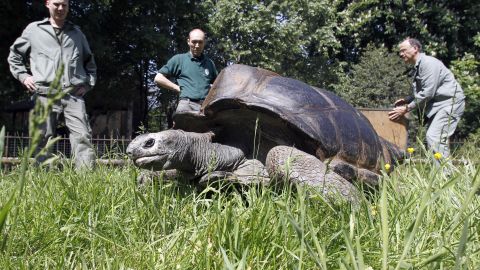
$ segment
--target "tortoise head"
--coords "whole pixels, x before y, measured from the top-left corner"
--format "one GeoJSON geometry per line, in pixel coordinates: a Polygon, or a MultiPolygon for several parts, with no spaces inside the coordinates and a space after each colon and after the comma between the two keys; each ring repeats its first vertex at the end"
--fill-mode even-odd
{"type": "Polygon", "coordinates": [[[158,170],[167,169],[175,168],[175,154],[184,148],[186,144],[179,143],[181,136],[180,131],[174,130],[169,130],[156,133],[149,133],[138,136],[127,146],[127,153],[134,163],[137,166],[141,168],[158,170]]]}

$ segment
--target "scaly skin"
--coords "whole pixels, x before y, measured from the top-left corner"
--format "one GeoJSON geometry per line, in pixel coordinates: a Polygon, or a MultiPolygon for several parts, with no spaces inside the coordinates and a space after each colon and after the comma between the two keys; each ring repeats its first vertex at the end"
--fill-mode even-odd
{"type": "Polygon", "coordinates": [[[158,170],[168,170],[175,169],[183,175],[192,175],[192,178],[198,178],[200,184],[208,183],[210,174],[218,180],[225,178],[236,183],[246,184],[262,182],[269,183],[269,178],[274,179],[288,181],[302,185],[314,187],[320,190],[325,197],[337,201],[339,199],[357,204],[359,199],[357,190],[352,184],[339,175],[328,169],[324,163],[315,157],[292,147],[284,146],[274,147],[267,155],[267,164],[268,176],[265,172],[264,166],[257,160],[250,160],[245,158],[243,152],[238,148],[211,142],[211,134],[205,134],[186,132],[179,130],[169,130],[161,132],[141,135],[134,139],[127,148],[127,152],[136,165],[140,168],[158,170]]]}
{"type": "Polygon", "coordinates": [[[197,176],[201,176],[212,171],[232,171],[245,161],[244,153],[237,148],[210,142],[211,135],[207,133],[202,134],[177,130],[168,130],[163,132],[144,134],[137,137],[128,145],[127,152],[137,167],[146,169],[161,170],[175,169],[193,174],[197,176]]]}

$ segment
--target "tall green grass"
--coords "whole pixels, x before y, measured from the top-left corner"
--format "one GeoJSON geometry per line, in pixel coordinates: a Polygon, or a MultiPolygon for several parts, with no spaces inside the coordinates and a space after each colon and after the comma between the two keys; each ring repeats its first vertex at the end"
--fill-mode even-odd
{"type": "MultiPolygon", "coordinates": [[[[480,185],[476,148],[467,145],[459,158],[464,162],[453,168],[446,162],[440,167],[410,158],[390,174],[384,173],[377,191],[367,190],[359,206],[329,202],[313,189],[286,185],[281,188],[256,186],[246,189],[210,186],[203,190],[182,183],[162,182],[140,189],[136,185],[138,170],[130,165],[122,167],[99,166],[91,172],[75,170],[71,163],[59,160],[62,166],[30,167],[27,161],[39,139],[38,126],[50,109],[39,107],[31,125],[33,141],[32,147],[26,149],[22,164],[9,172],[0,171],[0,233],[1,237],[0,269],[338,269],[477,269],[480,264],[480,249],[479,200],[476,192],[480,185]],[[443,173],[445,167],[453,173],[449,176],[443,173]]],[[[417,156],[431,158],[424,149],[417,156]]]]}
{"type": "MultiPolygon", "coordinates": [[[[30,145],[24,149],[16,185],[9,193],[2,194],[2,198],[8,198],[4,204],[1,204],[0,211],[0,252],[5,250],[9,237],[9,230],[14,228],[19,211],[19,206],[15,207],[23,198],[24,189],[27,179],[26,175],[29,167],[29,158],[35,154],[35,157],[46,153],[47,149],[53,145],[58,139],[53,139],[48,142],[44,148],[37,152],[37,147],[39,144],[42,137],[39,127],[44,124],[52,109],[54,103],[61,99],[64,94],[61,90],[60,80],[63,73],[63,64],[57,72],[56,76],[49,89],[57,91],[50,91],[48,95],[49,98],[47,104],[36,103],[33,109],[30,113],[29,120],[29,135],[31,139],[30,145]],[[9,216],[11,216],[12,221],[9,225],[7,222],[9,216]]],[[[3,126],[0,135],[1,144],[0,147],[0,157],[3,156],[4,141],[5,131],[3,126]]]]}
{"type": "MultiPolygon", "coordinates": [[[[0,269],[30,268],[35,269],[304,269],[477,269],[480,264],[479,201],[475,193],[480,183],[477,165],[465,156],[466,163],[457,166],[457,170],[450,178],[443,175],[440,169],[430,164],[408,160],[390,175],[384,174],[379,191],[367,193],[359,207],[353,208],[348,205],[327,203],[314,189],[286,187],[280,190],[267,187],[255,187],[227,192],[213,187],[200,191],[189,185],[165,182],[140,190],[135,186],[137,169],[131,166],[119,167],[100,166],[91,173],[78,172],[69,164],[65,164],[63,170],[38,168],[26,170],[24,194],[15,206],[18,210],[15,227],[9,220],[5,225],[9,232],[8,242],[0,256],[0,269]]],[[[4,174],[0,184],[0,205],[6,205],[10,194],[16,189],[23,171],[19,168],[4,174]]]]}

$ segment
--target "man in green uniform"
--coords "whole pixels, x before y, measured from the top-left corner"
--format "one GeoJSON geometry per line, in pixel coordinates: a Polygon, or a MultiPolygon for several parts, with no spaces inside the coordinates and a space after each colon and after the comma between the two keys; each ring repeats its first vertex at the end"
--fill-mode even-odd
{"type": "MultiPolygon", "coordinates": [[[[62,91],[66,93],[64,97],[53,106],[53,111],[49,116],[46,122],[41,128],[43,138],[37,149],[43,148],[51,136],[55,133],[57,117],[60,113],[64,114],[66,125],[70,133],[70,141],[76,167],[92,167],[95,159],[95,154],[91,142],[91,131],[86,112],[85,103],[83,97],[96,83],[96,65],[88,43],[80,28],[66,19],[69,11],[69,0],[47,0],[45,4],[49,11],[50,17],[43,20],[30,23],[11,47],[8,58],[11,74],[25,86],[28,92],[34,94],[36,101],[46,105],[48,101],[47,94],[55,89],[50,89],[50,85],[56,77],[57,70],[63,65],[64,71],[61,77],[61,83],[62,91]]],[[[42,163],[50,154],[37,157],[37,162],[42,163]]]]}
{"type": "Polygon", "coordinates": [[[185,111],[199,111],[202,103],[207,95],[210,88],[218,73],[212,60],[207,57],[203,52],[205,44],[205,33],[199,29],[193,29],[189,34],[187,41],[190,49],[187,53],[174,55],[159,71],[155,78],[156,84],[160,87],[175,91],[179,93],[180,99],[176,112],[185,111]],[[167,77],[175,79],[176,83],[170,81],[167,77]]]}

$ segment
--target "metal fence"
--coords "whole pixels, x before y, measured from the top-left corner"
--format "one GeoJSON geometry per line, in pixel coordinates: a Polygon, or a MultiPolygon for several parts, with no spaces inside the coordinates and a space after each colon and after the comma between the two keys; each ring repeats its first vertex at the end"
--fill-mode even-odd
{"type": "MultiPolygon", "coordinates": [[[[110,138],[106,136],[100,137],[96,137],[92,138],[92,142],[98,158],[110,159],[121,158],[126,153],[126,149],[132,138],[110,138]]],[[[25,148],[30,146],[31,138],[25,135],[13,135],[6,133],[5,140],[3,157],[14,158],[21,156],[25,148]]],[[[68,137],[61,137],[53,146],[52,153],[61,154],[67,158],[71,158],[71,146],[68,137]]]]}
{"type": "MultiPolygon", "coordinates": [[[[99,136],[92,138],[92,143],[96,152],[98,159],[112,160],[120,160],[124,158],[126,153],[126,148],[132,139],[123,137],[117,138],[113,138],[105,136],[102,137],[99,136]]],[[[9,134],[7,133],[5,137],[4,151],[3,156],[5,158],[17,158],[21,156],[25,148],[26,147],[30,146],[31,140],[30,136],[17,134],[15,135],[9,134]]],[[[68,137],[62,137],[53,145],[52,153],[56,154],[60,154],[67,158],[71,158],[71,147],[68,137]]],[[[461,140],[453,140],[449,143],[453,151],[454,151],[461,147],[465,142],[461,140]]]]}

